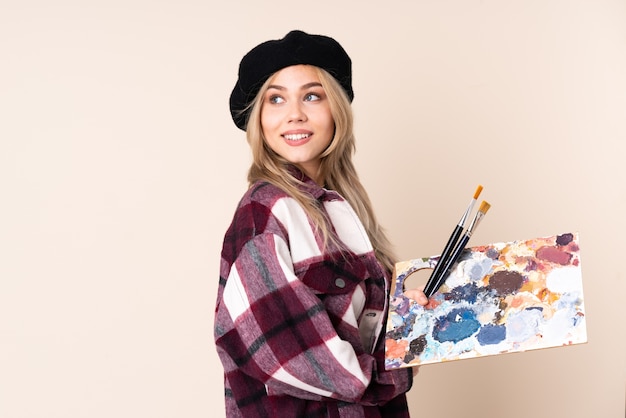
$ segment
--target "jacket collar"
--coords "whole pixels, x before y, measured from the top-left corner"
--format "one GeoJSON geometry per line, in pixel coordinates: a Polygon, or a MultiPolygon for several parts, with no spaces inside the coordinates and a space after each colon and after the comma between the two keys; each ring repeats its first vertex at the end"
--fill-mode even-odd
{"type": "Polygon", "coordinates": [[[300,186],[299,186],[302,191],[310,194],[318,200],[334,200],[339,197],[338,193],[326,189],[319,185],[309,177],[301,170],[297,167],[293,165],[289,165],[288,168],[289,173],[295,178],[301,182],[300,186]]]}

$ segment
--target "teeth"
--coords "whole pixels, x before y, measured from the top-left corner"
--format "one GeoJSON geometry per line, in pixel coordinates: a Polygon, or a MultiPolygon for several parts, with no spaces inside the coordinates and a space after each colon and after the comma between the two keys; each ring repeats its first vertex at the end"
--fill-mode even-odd
{"type": "Polygon", "coordinates": [[[284,138],[291,141],[295,141],[304,139],[309,137],[311,135],[307,134],[291,134],[289,135],[284,135],[284,138]]]}

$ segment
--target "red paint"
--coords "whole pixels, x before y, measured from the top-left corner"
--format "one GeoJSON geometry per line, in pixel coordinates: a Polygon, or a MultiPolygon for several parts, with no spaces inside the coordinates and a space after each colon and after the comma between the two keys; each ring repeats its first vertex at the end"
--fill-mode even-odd
{"type": "Polygon", "coordinates": [[[441,303],[441,301],[439,301],[431,297],[428,302],[424,307],[425,309],[432,310],[436,309],[441,303]]]}
{"type": "Polygon", "coordinates": [[[570,263],[572,256],[570,253],[563,251],[556,247],[546,246],[538,249],[536,253],[537,258],[544,260],[562,265],[567,265],[570,263]]]}

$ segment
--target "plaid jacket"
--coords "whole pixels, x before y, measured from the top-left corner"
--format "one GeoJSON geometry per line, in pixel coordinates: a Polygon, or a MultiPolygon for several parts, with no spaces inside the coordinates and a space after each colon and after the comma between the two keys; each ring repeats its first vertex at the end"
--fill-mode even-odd
{"type": "Polygon", "coordinates": [[[377,261],[363,226],[350,205],[336,192],[323,189],[304,176],[305,190],[313,195],[325,210],[337,236],[349,250],[333,248],[323,250],[320,236],[316,234],[300,205],[278,188],[268,183],[254,184],[243,197],[225,236],[222,253],[214,332],[218,353],[224,367],[226,413],[228,417],[299,417],[409,417],[405,393],[412,385],[411,369],[384,370],[384,338],[380,338],[385,326],[390,276],[377,261]]]}

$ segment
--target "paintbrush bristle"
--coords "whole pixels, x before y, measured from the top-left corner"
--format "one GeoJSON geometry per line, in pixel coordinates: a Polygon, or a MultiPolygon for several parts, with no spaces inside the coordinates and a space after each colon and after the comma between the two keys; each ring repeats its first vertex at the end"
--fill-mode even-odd
{"type": "Polygon", "coordinates": [[[490,206],[489,202],[483,201],[480,206],[478,210],[484,214],[489,210],[490,206]]]}
{"type": "Polygon", "coordinates": [[[478,197],[481,193],[483,189],[483,186],[479,184],[474,194],[474,199],[477,199],[478,197]]]}

